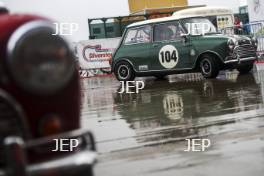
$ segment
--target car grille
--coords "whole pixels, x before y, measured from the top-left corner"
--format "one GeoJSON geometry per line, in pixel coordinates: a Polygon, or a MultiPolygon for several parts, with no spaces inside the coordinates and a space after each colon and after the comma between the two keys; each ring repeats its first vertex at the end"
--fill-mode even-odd
{"type": "Polygon", "coordinates": [[[240,58],[256,57],[256,50],[253,45],[249,45],[251,44],[247,45],[241,45],[235,48],[235,51],[234,51],[236,55],[240,58]]]}
{"type": "Polygon", "coordinates": [[[23,117],[21,117],[22,114],[18,111],[16,105],[11,102],[6,94],[0,91],[0,166],[4,164],[4,151],[3,140],[8,136],[19,136],[24,137],[23,135],[25,134],[23,129],[24,125],[22,122],[23,118],[22,120],[23,117]]]}
{"type": "Polygon", "coordinates": [[[251,45],[251,41],[249,40],[238,40],[238,45],[251,45]]]}

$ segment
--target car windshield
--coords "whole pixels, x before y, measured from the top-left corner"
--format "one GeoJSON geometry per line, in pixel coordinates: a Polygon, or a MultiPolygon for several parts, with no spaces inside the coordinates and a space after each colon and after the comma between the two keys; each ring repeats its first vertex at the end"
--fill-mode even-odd
{"type": "Polygon", "coordinates": [[[203,35],[213,33],[217,33],[216,27],[211,23],[211,21],[206,18],[188,18],[190,19],[185,19],[183,20],[183,24],[188,33],[188,34],[193,35],[203,35]]]}

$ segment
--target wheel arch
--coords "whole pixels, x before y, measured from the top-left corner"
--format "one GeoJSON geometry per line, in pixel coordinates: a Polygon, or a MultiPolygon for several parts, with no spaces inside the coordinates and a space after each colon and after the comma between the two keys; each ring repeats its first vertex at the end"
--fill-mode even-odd
{"type": "Polygon", "coordinates": [[[206,51],[202,53],[200,53],[197,57],[195,64],[195,68],[194,66],[195,69],[199,69],[199,64],[201,60],[204,55],[211,55],[215,57],[218,61],[220,64],[224,64],[224,60],[223,60],[222,56],[221,56],[217,53],[213,51],[207,50],[209,51],[206,51]]]}
{"type": "Polygon", "coordinates": [[[112,72],[114,72],[116,65],[121,62],[126,62],[131,65],[132,68],[135,73],[137,72],[134,67],[134,65],[129,59],[125,58],[120,58],[122,59],[119,59],[113,63],[112,68],[112,72]]]}

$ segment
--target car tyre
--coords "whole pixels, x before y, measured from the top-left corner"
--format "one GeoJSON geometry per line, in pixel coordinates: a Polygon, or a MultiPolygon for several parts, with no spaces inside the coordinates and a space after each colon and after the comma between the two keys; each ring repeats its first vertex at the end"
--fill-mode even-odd
{"type": "Polygon", "coordinates": [[[245,74],[249,73],[252,69],[253,68],[253,64],[251,64],[247,65],[240,66],[236,69],[238,70],[240,74],[245,74]]]}
{"type": "Polygon", "coordinates": [[[117,80],[122,81],[133,81],[135,78],[135,73],[132,67],[128,62],[122,61],[116,64],[114,72],[117,79],[117,80]]]}
{"type": "Polygon", "coordinates": [[[156,79],[159,80],[165,80],[166,75],[155,75],[156,79]]]}
{"type": "Polygon", "coordinates": [[[203,55],[203,56],[200,62],[200,69],[202,74],[204,78],[216,78],[218,76],[219,72],[219,64],[217,59],[211,55],[203,55]]]}

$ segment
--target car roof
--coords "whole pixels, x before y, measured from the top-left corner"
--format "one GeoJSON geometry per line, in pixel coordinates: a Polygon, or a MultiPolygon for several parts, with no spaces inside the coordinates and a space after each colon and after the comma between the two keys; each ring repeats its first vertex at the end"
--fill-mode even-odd
{"type": "Polygon", "coordinates": [[[127,26],[127,28],[135,27],[143,25],[151,24],[156,23],[170,21],[182,19],[194,17],[201,17],[210,16],[218,14],[227,14],[232,13],[232,10],[229,9],[224,7],[216,7],[210,6],[212,7],[201,7],[186,9],[175,12],[174,12],[172,16],[168,17],[159,18],[142,21],[133,23],[127,26]]]}
{"type": "Polygon", "coordinates": [[[173,13],[173,16],[211,16],[222,15],[233,14],[233,13],[232,9],[224,7],[221,7],[209,6],[207,7],[203,7],[191,8],[178,11],[173,13]]]}
{"type": "Polygon", "coordinates": [[[154,23],[163,22],[176,20],[184,18],[188,18],[187,16],[183,17],[184,16],[172,16],[168,17],[158,18],[155,19],[147,20],[133,23],[127,26],[127,28],[135,27],[143,25],[151,24],[154,23]]]}

